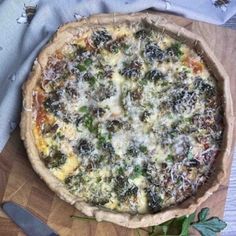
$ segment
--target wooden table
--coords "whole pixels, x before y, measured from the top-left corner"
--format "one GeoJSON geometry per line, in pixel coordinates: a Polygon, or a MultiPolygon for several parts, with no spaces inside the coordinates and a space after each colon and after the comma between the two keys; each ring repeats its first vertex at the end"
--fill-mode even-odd
{"type": "MultiPolygon", "coordinates": [[[[79,215],[80,213],[71,206],[58,198],[53,192],[48,189],[46,185],[33,171],[27,157],[23,144],[20,139],[18,128],[12,135],[5,148],[0,155],[0,202],[4,201],[11,200],[24,206],[30,210],[46,222],[61,235],[76,236],[74,235],[83,236],[111,236],[127,236],[136,235],[135,231],[106,222],[98,223],[93,221],[71,220],[70,215],[79,215]]],[[[236,33],[232,30],[203,23],[193,21],[179,17],[165,15],[169,20],[203,36],[224,66],[231,79],[231,86],[234,104],[236,104],[236,42],[236,33]]],[[[225,201],[227,192],[228,180],[219,189],[216,193],[211,196],[201,207],[207,206],[211,208],[211,214],[223,217],[225,201]]],[[[20,235],[24,235],[20,229],[0,210],[0,235],[7,236],[20,235]]],[[[231,159],[228,164],[230,173],[231,159]]]]}

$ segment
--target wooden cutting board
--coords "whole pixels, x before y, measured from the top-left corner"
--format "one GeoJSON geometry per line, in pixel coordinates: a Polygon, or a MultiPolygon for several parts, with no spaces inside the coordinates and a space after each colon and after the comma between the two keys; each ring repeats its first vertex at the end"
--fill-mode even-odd
{"type": "MultiPolygon", "coordinates": [[[[132,236],[137,235],[137,231],[118,226],[114,224],[104,222],[98,223],[94,221],[72,220],[70,215],[82,215],[76,209],[58,198],[34,172],[27,158],[27,155],[20,137],[18,128],[12,135],[5,148],[0,155],[0,202],[11,200],[24,206],[44,221],[54,229],[61,235],[70,236],[132,236]]],[[[228,29],[204,23],[197,22],[174,16],[162,14],[170,21],[172,21],[202,36],[210,46],[224,66],[229,75],[235,108],[236,108],[236,32],[228,29]]],[[[228,177],[223,186],[204,203],[201,207],[207,206],[211,208],[211,214],[222,217],[223,215],[228,183],[228,177]]],[[[0,209],[0,235],[6,236],[25,235],[0,209]]],[[[230,173],[232,158],[228,161],[228,169],[230,173]]],[[[141,232],[141,235],[146,235],[145,232],[141,232]]]]}

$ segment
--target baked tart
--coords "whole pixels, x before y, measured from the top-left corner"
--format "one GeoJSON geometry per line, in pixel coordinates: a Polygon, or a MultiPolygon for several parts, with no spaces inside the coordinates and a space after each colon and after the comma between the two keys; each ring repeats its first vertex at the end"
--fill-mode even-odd
{"type": "Polygon", "coordinates": [[[205,199],[217,189],[225,174],[225,160],[229,154],[230,142],[232,134],[232,108],[227,75],[220,64],[202,39],[185,29],[170,23],[156,14],[147,14],[142,13],[130,15],[98,15],[62,26],[36,59],[31,73],[24,87],[24,97],[21,128],[21,133],[33,168],[55,193],[64,200],[72,204],[88,216],[94,216],[99,221],[104,220],[132,228],[158,224],[177,216],[193,212],[205,199]]]}

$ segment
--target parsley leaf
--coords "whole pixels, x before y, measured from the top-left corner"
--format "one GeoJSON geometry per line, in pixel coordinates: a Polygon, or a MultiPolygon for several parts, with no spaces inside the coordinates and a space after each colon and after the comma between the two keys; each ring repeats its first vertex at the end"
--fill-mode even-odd
{"type": "Polygon", "coordinates": [[[174,161],[174,156],[170,154],[169,154],[166,159],[166,161],[173,163],[174,161]]]}
{"type": "Polygon", "coordinates": [[[172,53],[179,58],[180,57],[184,54],[183,53],[181,50],[181,43],[177,42],[173,44],[167,49],[167,52],[171,52],[172,53]]]}
{"type": "Polygon", "coordinates": [[[209,208],[203,208],[198,215],[198,220],[197,222],[193,222],[193,221],[195,217],[195,213],[190,214],[192,215],[186,216],[182,216],[178,218],[174,218],[170,220],[159,225],[153,226],[148,228],[148,231],[145,229],[140,228],[140,230],[144,230],[144,231],[148,232],[148,236],[170,235],[189,236],[189,229],[192,227],[196,229],[201,235],[202,236],[216,236],[216,233],[220,232],[228,225],[223,221],[221,220],[217,217],[212,217],[208,219],[207,220],[207,216],[209,212],[209,208]]]}
{"type": "Polygon", "coordinates": [[[97,134],[98,142],[98,148],[102,147],[102,145],[104,145],[107,141],[106,137],[99,133],[97,134]]]}
{"type": "Polygon", "coordinates": [[[84,115],[84,125],[89,131],[93,133],[96,132],[96,128],[93,124],[93,116],[92,118],[91,114],[87,113],[84,115]]]}
{"type": "MultiPolygon", "coordinates": [[[[191,226],[195,228],[201,235],[202,236],[216,236],[216,233],[221,232],[227,225],[226,223],[217,217],[212,217],[207,219],[207,216],[209,212],[209,208],[203,208],[198,215],[198,220],[197,222],[193,222],[193,221],[195,217],[195,213],[190,214],[192,215],[186,216],[182,216],[178,218],[174,218],[170,220],[159,225],[157,225],[150,227],[146,229],[140,228],[136,230],[137,234],[140,235],[139,229],[140,230],[145,231],[148,235],[149,236],[169,235],[189,236],[189,230],[191,226]]],[[[84,220],[96,220],[95,218],[91,217],[75,216],[71,216],[72,218],[84,220]]]]}
{"type": "Polygon", "coordinates": [[[123,167],[119,167],[117,170],[118,174],[120,175],[124,175],[124,168],[123,167]]]}
{"type": "Polygon", "coordinates": [[[95,87],[94,86],[96,82],[96,78],[93,76],[89,78],[88,82],[91,87],[95,87]]]}
{"type": "Polygon", "coordinates": [[[132,179],[134,179],[140,176],[141,175],[143,175],[143,168],[139,165],[135,165],[134,169],[133,170],[132,179]]]}
{"type": "Polygon", "coordinates": [[[78,68],[80,72],[86,71],[87,69],[84,65],[80,64],[79,64],[76,66],[77,70],[78,68]]]}
{"type": "Polygon", "coordinates": [[[205,221],[201,222],[197,222],[192,225],[194,228],[200,232],[202,236],[212,236],[216,235],[216,233],[221,231],[228,225],[225,222],[216,217],[212,217],[205,221]]]}
{"type": "Polygon", "coordinates": [[[88,107],[87,106],[84,106],[80,107],[79,111],[83,113],[89,112],[88,111],[88,107]]]}
{"type": "Polygon", "coordinates": [[[141,146],[140,144],[139,149],[142,153],[147,154],[148,152],[148,150],[146,146],[142,145],[141,146]]]}
{"type": "Polygon", "coordinates": [[[227,225],[226,223],[217,217],[212,217],[208,219],[206,219],[209,212],[209,208],[203,208],[198,215],[198,221],[191,224],[193,228],[194,228],[199,231],[202,236],[216,236],[216,233],[221,232],[227,225]]]}
{"type": "Polygon", "coordinates": [[[84,65],[89,66],[93,63],[92,59],[89,58],[85,59],[84,64],[84,65]]]}
{"type": "Polygon", "coordinates": [[[190,226],[193,221],[195,217],[195,213],[192,213],[192,214],[185,218],[182,225],[182,230],[180,234],[180,236],[188,236],[189,234],[189,230],[190,226]]]}
{"type": "Polygon", "coordinates": [[[204,221],[206,218],[209,212],[209,208],[204,208],[199,212],[198,216],[198,220],[200,221],[204,221]]]}

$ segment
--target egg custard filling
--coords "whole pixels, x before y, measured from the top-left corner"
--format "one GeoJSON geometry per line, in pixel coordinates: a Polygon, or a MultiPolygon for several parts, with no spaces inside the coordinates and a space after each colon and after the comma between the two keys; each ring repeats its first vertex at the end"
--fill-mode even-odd
{"type": "Polygon", "coordinates": [[[221,146],[223,131],[223,108],[215,79],[210,73],[201,57],[190,47],[165,33],[140,26],[138,30],[123,26],[116,27],[108,26],[89,30],[74,38],[48,59],[47,66],[33,92],[33,131],[35,142],[41,158],[50,172],[60,180],[70,192],[89,204],[121,212],[138,213],[156,213],[163,209],[176,204],[195,194],[199,186],[203,184],[214,169],[212,165],[221,146]]]}

